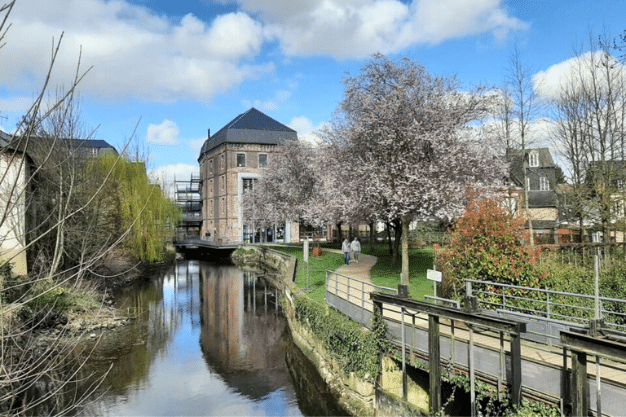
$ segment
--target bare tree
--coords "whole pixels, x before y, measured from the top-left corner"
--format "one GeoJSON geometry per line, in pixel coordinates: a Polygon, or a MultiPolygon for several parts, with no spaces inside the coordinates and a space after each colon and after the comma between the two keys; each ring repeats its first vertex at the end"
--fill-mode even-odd
{"type": "Polygon", "coordinates": [[[519,150],[522,157],[522,203],[529,227],[529,245],[534,246],[533,223],[529,208],[528,197],[529,186],[528,181],[528,169],[529,165],[526,159],[527,150],[530,144],[533,125],[537,118],[540,110],[538,98],[532,80],[531,70],[523,64],[520,53],[516,46],[511,57],[510,64],[505,77],[506,81],[503,117],[507,150],[514,147],[519,150]]]}
{"type": "MultiPolygon", "coordinates": [[[[4,238],[0,244],[0,414],[63,414],[83,401],[90,392],[77,393],[72,386],[89,354],[77,357],[74,353],[79,351],[78,338],[73,342],[64,337],[67,330],[63,325],[68,318],[65,310],[69,292],[75,295],[88,287],[88,280],[114,248],[126,240],[132,228],[118,224],[120,205],[112,193],[104,193],[111,185],[112,168],[93,170],[99,164],[84,155],[83,139],[89,138],[91,133],[81,125],[76,97],[77,86],[88,71],[81,70],[79,57],[75,77],[66,88],[49,95],[50,72],[55,65],[63,36],[53,44],[48,73],[39,93],[14,134],[4,138],[7,143],[0,148],[0,229],[4,238]],[[42,340],[37,331],[56,325],[60,330],[42,340]],[[16,262],[25,258],[29,267],[27,271],[15,271],[16,262]]],[[[9,15],[16,1],[12,1],[0,7],[0,42],[7,38],[9,15]]],[[[92,291],[91,296],[83,298],[95,316],[106,310],[102,303],[102,296],[92,291]]],[[[141,207],[135,215],[135,219],[142,219],[141,207]]],[[[11,64],[0,59],[0,64],[11,64]]]]}
{"type": "Polygon", "coordinates": [[[611,53],[607,36],[597,38],[590,32],[587,51],[577,50],[570,71],[561,87],[561,91],[555,102],[557,128],[554,139],[561,153],[568,163],[569,174],[572,181],[574,210],[582,227],[585,218],[596,216],[601,225],[605,242],[610,242],[612,225],[623,215],[624,181],[626,181],[626,122],[626,69],[611,53]]]}

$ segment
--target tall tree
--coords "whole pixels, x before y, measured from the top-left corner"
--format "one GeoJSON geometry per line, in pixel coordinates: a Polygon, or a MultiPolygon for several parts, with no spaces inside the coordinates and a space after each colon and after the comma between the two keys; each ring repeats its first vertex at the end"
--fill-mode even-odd
{"type": "Polygon", "coordinates": [[[598,38],[591,33],[586,51],[578,50],[571,62],[570,70],[563,79],[558,96],[554,101],[556,127],[554,138],[556,147],[567,162],[572,188],[571,202],[575,205],[575,213],[582,227],[585,218],[593,217],[594,213],[601,224],[605,243],[610,241],[611,225],[620,215],[624,192],[626,148],[626,68],[611,53],[606,36],[598,38]]]}
{"type": "Polygon", "coordinates": [[[470,125],[486,116],[490,98],[480,90],[469,92],[460,91],[456,78],[434,77],[423,66],[408,59],[395,62],[378,53],[361,70],[360,74],[346,79],[344,96],[338,109],[336,125],[344,139],[344,146],[352,157],[350,164],[357,178],[364,179],[364,203],[370,206],[370,211],[377,214],[380,220],[401,226],[402,266],[401,285],[408,291],[409,276],[408,249],[408,226],[413,219],[452,218],[463,214],[465,189],[470,185],[480,188],[501,186],[506,170],[506,163],[487,151],[486,138],[475,133],[470,125]]]}
{"type": "Polygon", "coordinates": [[[513,144],[515,148],[519,149],[523,158],[522,203],[529,230],[529,244],[534,247],[534,235],[532,218],[529,211],[528,194],[529,189],[528,176],[528,169],[529,165],[526,159],[526,151],[530,145],[531,131],[539,111],[539,102],[533,83],[531,70],[523,64],[520,52],[516,47],[511,57],[510,64],[506,74],[506,90],[507,94],[504,101],[507,107],[502,109],[507,113],[505,120],[507,124],[506,133],[506,140],[508,144],[513,144]]]}

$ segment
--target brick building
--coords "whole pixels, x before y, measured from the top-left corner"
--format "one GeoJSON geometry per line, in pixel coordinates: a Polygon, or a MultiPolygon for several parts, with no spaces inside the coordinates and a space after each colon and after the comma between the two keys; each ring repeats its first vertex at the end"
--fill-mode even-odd
{"type": "MultiPolygon", "coordinates": [[[[212,136],[209,131],[208,138],[203,145],[198,159],[200,168],[202,205],[202,234],[215,240],[226,242],[234,242],[252,239],[242,221],[241,199],[244,191],[253,187],[256,180],[262,176],[273,156],[277,151],[277,146],[284,141],[297,140],[297,132],[252,107],[231,121],[212,136]]],[[[289,242],[299,240],[298,224],[277,225],[263,232],[265,240],[271,241],[279,239],[289,242]]]]}

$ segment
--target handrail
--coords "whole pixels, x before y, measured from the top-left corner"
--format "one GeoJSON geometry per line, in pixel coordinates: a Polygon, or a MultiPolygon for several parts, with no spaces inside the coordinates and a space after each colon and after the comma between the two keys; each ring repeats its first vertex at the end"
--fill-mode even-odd
{"type": "MultiPolygon", "coordinates": [[[[469,296],[473,293],[492,296],[499,300],[478,300],[484,305],[511,311],[517,310],[542,316],[548,319],[557,318],[572,322],[583,322],[589,320],[595,311],[593,306],[578,305],[562,299],[565,297],[578,300],[582,299],[591,304],[596,298],[592,295],[575,293],[507,284],[490,281],[483,281],[471,279],[466,279],[469,296]],[[532,298],[523,296],[519,294],[507,294],[506,289],[517,290],[530,293],[538,293],[546,296],[541,298],[532,298]],[[486,290],[472,289],[473,284],[477,286],[490,286],[501,290],[498,292],[486,290]],[[572,315],[563,309],[579,310],[583,316],[572,315]],[[528,303],[524,306],[518,305],[520,301],[528,303]]],[[[626,329],[626,300],[607,297],[599,297],[600,309],[603,316],[614,319],[605,321],[607,325],[617,328],[626,329]],[[620,305],[616,311],[605,308],[606,303],[616,303],[620,305]]]]}

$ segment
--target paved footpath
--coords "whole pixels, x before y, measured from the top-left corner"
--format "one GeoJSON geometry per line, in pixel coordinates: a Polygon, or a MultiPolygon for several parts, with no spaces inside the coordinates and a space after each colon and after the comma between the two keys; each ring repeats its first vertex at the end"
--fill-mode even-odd
{"type": "MultiPolygon", "coordinates": [[[[372,282],[370,274],[370,271],[377,261],[376,257],[361,253],[359,256],[359,262],[357,263],[351,260],[349,265],[343,265],[336,269],[336,272],[356,279],[361,281],[372,282]]],[[[342,250],[330,249],[323,249],[326,251],[343,254],[342,250]]]]}

